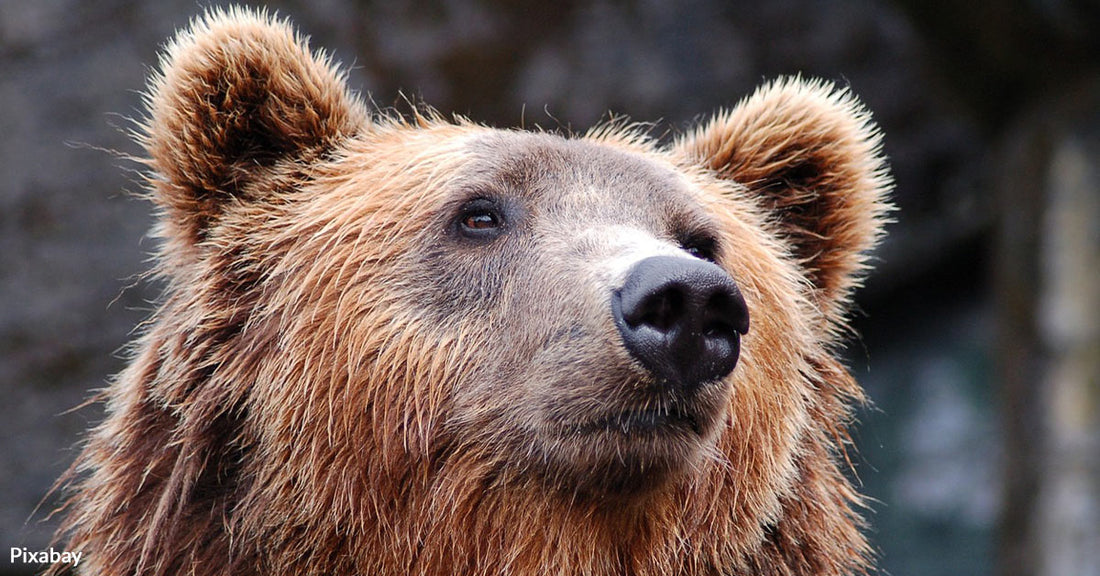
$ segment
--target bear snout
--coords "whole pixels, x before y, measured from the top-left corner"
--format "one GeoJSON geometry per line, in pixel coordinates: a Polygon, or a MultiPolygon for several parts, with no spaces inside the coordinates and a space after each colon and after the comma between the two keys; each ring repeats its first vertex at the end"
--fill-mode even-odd
{"type": "Polygon", "coordinates": [[[738,287],[730,275],[714,263],[700,259],[671,256],[653,256],[639,261],[628,272],[622,287],[613,293],[611,305],[614,319],[624,345],[631,355],[653,375],[659,384],[676,388],[678,392],[690,393],[704,383],[719,380],[731,373],[737,362],[740,349],[740,336],[749,332],[749,311],[738,287]]]}

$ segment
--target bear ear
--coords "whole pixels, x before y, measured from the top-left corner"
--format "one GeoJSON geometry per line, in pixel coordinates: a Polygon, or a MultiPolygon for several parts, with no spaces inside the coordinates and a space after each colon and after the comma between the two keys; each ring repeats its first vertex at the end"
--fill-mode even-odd
{"type": "Polygon", "coordinates": [[[148,114],[138,138],[150,157],[148,161],[156,174],[153,179],[154,200],[163,207],[171,236],[193,245],[202,239],[210,223],[217,218],[229,201],[245,200],[263,190],[262,180],[289,161],[305,162],[323,157],[345,139],[359,132],[369,122],[365,107],[346,87],[344,77],[324,55],[314,55],[289,24],[266,15],[238,8],[212,11],[197,19],[168,45],[146,96],[148,114]]]}
{"type": "Polygon", "coordinates": [[[830,320],[841,323],[852,291],[865,267],[866,252],[877,243],[890,208],[886,198],[893,185],[881,151],[881,137],[868,112],[845,90],[838,90],[826,82],[787,78],[765,85],[730,111],[720,113],[673,143],[672,151],[684,161],[704,167],[721,178],[737,182],[744,193],[755,198],[774,223],[813,286],[812,298],[830,320]]]}

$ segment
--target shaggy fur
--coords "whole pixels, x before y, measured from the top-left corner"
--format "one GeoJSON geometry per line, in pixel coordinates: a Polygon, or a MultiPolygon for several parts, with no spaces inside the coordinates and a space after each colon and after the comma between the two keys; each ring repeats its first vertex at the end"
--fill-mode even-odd
{"type": "Polygon", "coordinates": [[[851,404],[862,401],[861,390],[834,356],[849,299],[883,223],[889,182],[870,117],[852,97],[825,84],[791,79],[776,82],[665,148],[629,126],[604,126],[581,138],[505,131],[420,114],[410,122],[370,114],[325,57],[313,55],[287,23],[245,10],[210,12],[171,42],[147,96],[149,114],[138,139],[148,152],[149,186],[160,216],[158,272],[167,282],[164,297],[133,348],[132,361],[105,393],[107,419],[93,430],[71,474],[64,532],[85,574],[777,574],[848,574],[866,571],[870,557],[855,508],[860,500],[843,473],[851,404]],[[703,234],[714,244],[713,260],[736,279],[753,317],[736,370],[691,406],[715,420],[700,436],[562,433],[606,406],[626,405],[653,380],[625,352],[607,310],[607,296],[623,278],[611,271],[640,230],[660,250],[677,250],[703,234]],[[480,244],[453,233],[454,214],[465,201],[482,195],[503,199],[508,236],[480,244]]]}

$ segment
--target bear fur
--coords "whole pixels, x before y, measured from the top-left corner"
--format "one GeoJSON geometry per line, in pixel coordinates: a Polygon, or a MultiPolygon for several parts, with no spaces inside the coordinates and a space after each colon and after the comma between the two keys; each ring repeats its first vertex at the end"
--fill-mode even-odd
{"type": "Polygon", "coordinates": [[[860,388],[836,358],[851,298],[888,213],[889,177],[870,116],[848,92],[818,81],[783,78],[665,145],[631,124],[611,123],[579,136],[494,129],[420,110],[404,118],[371,110],[346,87],[344,75],[324,56],[312,52],[287,22],[257,12],[235,9],[207,13],[170,42],[146,95],[148,112],[139,132],[158,221],[157,271],[165,293],[133,346],[130,363],[103,394],[107,417],[90,434],[68,478],[63,537],[69,550],[83,552],[82,574],[423,574],[569,574],[582,575],[850,574],[868,571],[871,554],[861,530],[860,498],[845,475],[852,407],[864,400],[860,388]],[[749,315],[732,372],[685,392],[674,390],[627,351],[608,306],[635,261],[650,254],[709,261],[735,282],[749,315]]]}

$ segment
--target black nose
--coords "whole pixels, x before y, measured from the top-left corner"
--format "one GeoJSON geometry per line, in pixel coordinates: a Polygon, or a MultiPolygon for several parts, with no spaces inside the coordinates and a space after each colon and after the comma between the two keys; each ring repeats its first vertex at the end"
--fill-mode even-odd
{"type": "Polygon", "coordinates": [[[749,326],[748,310],[737,286],[725,271],[711,262],[683,257],[657,256],[641,260],[630,270],[622,287],[612,297],[612,313],[627,350],[659,380],[687,389],[725,377],[733,370],[739,357],[740,336],[747,333],[749,326]]]}

